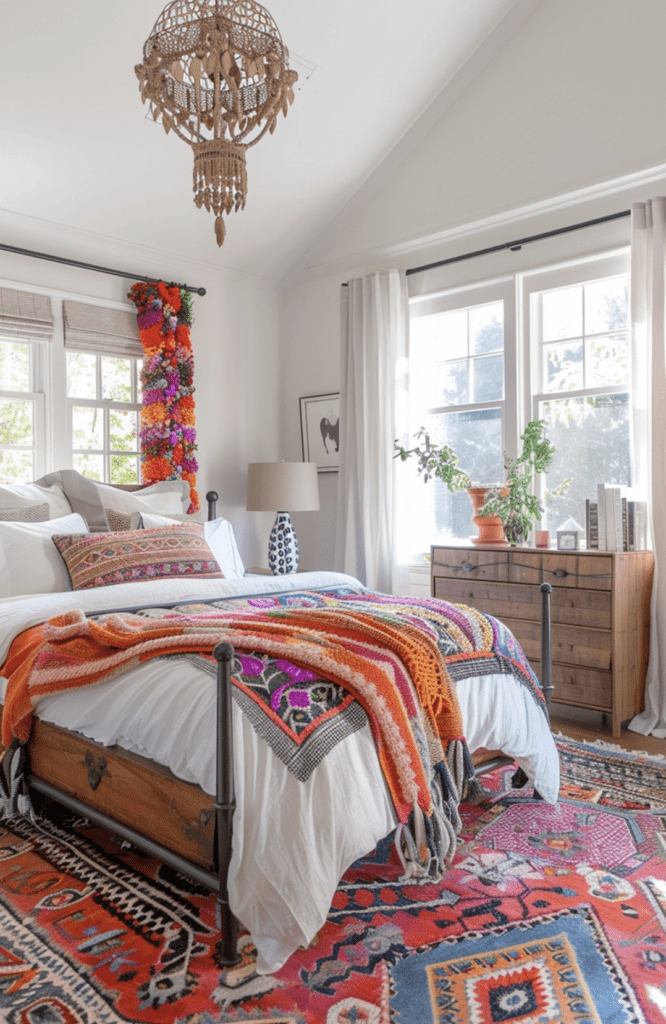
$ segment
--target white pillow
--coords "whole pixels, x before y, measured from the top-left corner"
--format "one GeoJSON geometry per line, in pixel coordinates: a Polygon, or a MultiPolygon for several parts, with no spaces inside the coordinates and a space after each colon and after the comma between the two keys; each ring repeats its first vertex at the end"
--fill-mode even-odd
{"type": "Polygon", "coordinates": [[[52,486],[42,486],[36,483],[4,485],[0,486],[0,508],[4,509],[21,507],[34,504],[36,502],[42,503],[47,500],[49,504],[49,519],[66,516],[72,514],[72,508],[61,487],[56,484],[52,486]]]}
{"type": "MultiPolygon", "coordinates": [[[[225,578],[241,578],[245,572],[244,564],[238,550],[231,524],[223,518],[219,518],[204,523],[204,536],[215,557],[225,578]]],[[[148,529],[166,525],[177,521],[161,515],[142,514],[143,528],[148,529]]]]}
{"type": "Polygon", "coordinates": [[[186,513],[190,504],[190,488],[186,481],[175,480],[162,482],[145,487],[139,492],[124,491],[111,486],[94,481],[103,509],[110,508],[124,513],[143,512],[166,516],[186,513]]]}
{"type": "Polygon", "coordinates": [[[51,539],[54,534],[88,533],[87,524],[81,515],[73,513],[67,516],[39,523],[0,522],[0,597],[4,598],[25,595],[68,591],[72,589],[66,565],[51,539]]]}

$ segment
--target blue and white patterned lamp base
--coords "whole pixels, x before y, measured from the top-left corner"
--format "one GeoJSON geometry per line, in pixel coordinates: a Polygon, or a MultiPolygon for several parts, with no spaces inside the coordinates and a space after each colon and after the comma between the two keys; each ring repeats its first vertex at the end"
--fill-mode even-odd
{"type": "Polygon", "coordinates": [[[299,559],[299,550],[297,538],[288,512],[278,512],[269,539],[269,548],[268,559],[269,567],[274,575],[297,572],[299,559]]]}

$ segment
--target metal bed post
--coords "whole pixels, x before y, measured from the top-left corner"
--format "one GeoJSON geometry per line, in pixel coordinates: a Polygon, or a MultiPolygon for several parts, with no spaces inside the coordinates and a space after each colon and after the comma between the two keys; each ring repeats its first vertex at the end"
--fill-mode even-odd
{"type": "Polygon", "coordinates": [[[552,593],[552,587],[551,583],[543,582],[540,587],[542,598],[542,620],[541,643],[541,686],[549,714],[551,709],[551,694],[554,688],[552,682],[551,620],[550,598],[552,593]]]}
{"type": "Polygon", "coordinates": [[[235,809],[231,669],[233,649],[229,643],[223,642],[216,645],[212,653],[217,662],[217,721],[216,744],[216,792],[214,804],[216,837],[215,847],[216,857],[216,868],[219,878],[216,903],[218,922],[221,934],[213,957],[218,967],[230,966],[241,961],[237,948],[238,922],[229,905],[227,880],[232,851],[233,814],[235,809]]]}

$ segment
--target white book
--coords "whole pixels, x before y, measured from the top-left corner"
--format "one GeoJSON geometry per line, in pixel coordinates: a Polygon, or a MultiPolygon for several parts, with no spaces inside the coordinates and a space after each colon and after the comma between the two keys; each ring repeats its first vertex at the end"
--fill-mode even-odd
{"type": "Polygon", "coordinates": [[[645,550],[647,547],[647,503],[644,501],[635,501],[635,521],[634,525],[635,541],[635,546],[636,550],[645,550]]]}
{"type": "Polygon", "coordinates": [[[614,524],[615,532],[616,550],[621,551],[625,550],[624,539],[624,534],[622,510],[622,499],[620,487],[613,487],[614,513],[614,524]]]}
{"type": "Polygon", "coordinates": [[[606,550],[615,551],[621,549],[621,534],[620,532],[619,544],[616,536],[615,519],[615,488],[606,485],[605,490],[605,516],[606,522],[605,526],[606,534],[606,550]]]}
{"type": "Polygon", "coordinates": [[[597,511],[598,517],[598,550],[606,550],[607,546],[606,537],[606,520],[605,509],[606,505],[605,488],[605,484],[597,484],[597,501],[598,507],[597,511]]]}

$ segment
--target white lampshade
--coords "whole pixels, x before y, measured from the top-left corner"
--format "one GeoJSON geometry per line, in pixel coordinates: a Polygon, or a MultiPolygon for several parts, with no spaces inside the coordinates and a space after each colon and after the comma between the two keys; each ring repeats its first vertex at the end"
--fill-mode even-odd
{"type": "Polygon", "coordinates": [[[246,506],[247,510],[260,511],[295,511],[320,510],[317,467],[316,463],[310,462],[272,462],[248,464],[247,502],[246,506]]]}

